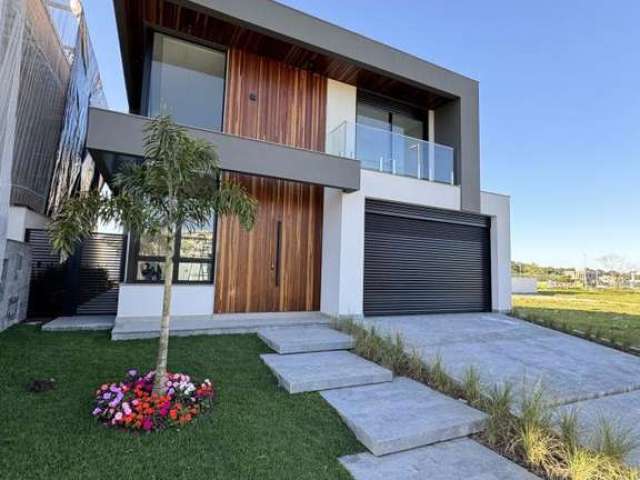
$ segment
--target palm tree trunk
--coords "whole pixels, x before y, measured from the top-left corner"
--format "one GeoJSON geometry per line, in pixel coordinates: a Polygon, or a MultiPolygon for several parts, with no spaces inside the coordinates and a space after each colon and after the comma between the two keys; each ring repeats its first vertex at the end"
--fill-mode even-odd
{"type": "Polygon", "coordinates": [[[163,292],[162,315],[160,327],[160,333],[155,372],[155,378],[153,392],[159,395],[163,394],[166,381],[169,335],[173,272],[173,261],[175,241],[175,230],[172,230],[171,234],[167,236],[167,240],[166,253],[164,265],[164,287],[163,292]]]}

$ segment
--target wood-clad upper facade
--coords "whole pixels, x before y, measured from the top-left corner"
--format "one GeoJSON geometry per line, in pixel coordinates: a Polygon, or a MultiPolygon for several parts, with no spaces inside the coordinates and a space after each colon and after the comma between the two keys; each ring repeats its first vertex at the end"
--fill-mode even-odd
{"type": "Polygon", "coordinates": [[[238,50],[274,60],[293,67],[357,87],[358,91],[367,91],[420,109],[433,111],[437,127],[434,142],[452,147],[455,151],[455,183],[461,186],[461,202],[465,210],[478,212],[480,208],[479,113],[478,83],[474,80],[270,0],[113,0],[118,28],[130,109],[132,113],[146,114],[145,107],[146,84],[145,79],[154,32],[161,32],[214,48],[238,50]]]}

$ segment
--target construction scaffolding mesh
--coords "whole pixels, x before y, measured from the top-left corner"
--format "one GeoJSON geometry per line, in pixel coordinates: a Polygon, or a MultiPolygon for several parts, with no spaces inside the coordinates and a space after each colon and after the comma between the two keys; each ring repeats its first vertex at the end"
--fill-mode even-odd
{"type": "Polygon", "coordinates": [[[0,27],[2,31],[0,42],[0,90],[3,94],[0,103],[0,147],[3,147],[2,168],[10,168],[10,204],[25,206],[38,213],[53,214],[59,207],[61,201],[78,189],[88,189],[97,182],[92,159],[84,153],[89,105],[106,106],[97,63],[91,44],[83,11],[79,0],[73,0],[69,3],[50,0],[0,0],[0,27]]]}
{"type": "MultiPolygon", "coordinates": [[[[69,35],[68,29],[62,27],[76,19],[75,45],[72,50],[67,48],[71,63],[71,72],[67,90],[62,129],[51,182],[47,213],[51,215],[56,213],[62,201],[78,190],[85,191],[98,186],[99,178],[95,169],[95,165],[85,147],[90,106],[107,107],[97,61],[91,43],[83,10],[78,0],[72,0],[70,9],[56,13],[59,17],[64,11],[68,14],[66,19],[55,17],[56,23],[63,22],[58,28],[61,40],[65,42],[65,35],[69,35]]],[[[50,1],[50,9],[56,8],[58,4],[50,1]]]]}
{"type": "Polygon", "coordinates": [[[50,20],[47,8],[40,0],[25,0],[23,37],[20,64],[20,75],[12,173],[11,204],[25,206],[39,213],[44,213],[52,171],[58,148],[59,138],[62,125],[66,91],[69,80],[70,66],[59,41],[55,28],[50,20]]]}

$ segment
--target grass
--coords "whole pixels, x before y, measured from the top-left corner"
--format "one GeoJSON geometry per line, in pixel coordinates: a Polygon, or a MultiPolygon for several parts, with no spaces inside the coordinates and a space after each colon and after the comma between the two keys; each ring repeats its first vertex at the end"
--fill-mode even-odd
{"type": "Polygon", "coordinates": [[[139,435],[105,429],[90,417],[93,391],[103,381],[120,379],[128,368],[150,369],[154,364],[156,340],[113,342],[103,333],[46,333],[33,326],[16,326],[0,334],[0,477],[27,479],[45,478],[96,479],[108,478],[279,479],[350,479],[336,458],[364,450],[336,414],[316,393],[291,395],[282,390],[258,356],[269,351],[256,336],[240,336],[171,338],[169,369],[213,379],[219,391],[219,398],[212,414],[198,418],[182,430],[139,435]],[[52,377],[58,382],[55,390],[36,394],[27,392],[25,386],[31,379],[52,377]]]}
{"type": "Polygon", "coordinates": [[[603,339],[626,349],[630,347],[640,347],[640,291],[636,290],[546,290],[537,295],[513,295],[513,316],[570,332],[577,330],[585,337],[596,340],[603,339]]]}
{"type": "Polygon", "coordinates": [[[393,369],[395,374],[409,377],[454,398],[464,400],[470,405],[487,413],[488,417],[484,431],[474,437],[481,443],[513,461],[527,468],[539,477],[551,480],[640,480],[639,472],[624,465],[622,460],[635,446],[627,432],[604,422],[594,438],[595,448],[586,448],[580,445],[577,413],[573,412],[560,418],[559,427],[554,426],[553,408],[546,400],[543,386],[539,385],[533,390],[523,389],[518,409],[514,408],[515,395],[511,384],[486,386],[482,384],[480,373],[474,367],[467,370],[462,381],[458,382],[449,375],[440,356],[435,356],[433,361],[425,364],[417,351],[408,351],[401,336],[380,335],[374,327],[366,328],[350,319],[335,321],[335,327],[354,336],[355,351],[364,357],[393,369]],[[521,412],[517,417],[513,411],[521,412]]]}

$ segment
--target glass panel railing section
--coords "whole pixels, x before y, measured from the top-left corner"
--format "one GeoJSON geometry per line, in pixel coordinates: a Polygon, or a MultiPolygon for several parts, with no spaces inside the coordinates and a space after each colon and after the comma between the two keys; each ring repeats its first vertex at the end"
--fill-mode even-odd
{"type": "Polygon", "coordinates": [[[327,140],[327,153],[335,155],[360,160],[362,168],[388,173],[450,184],[454,184],[454,149],[451,147],[403,135],[399,133],[353,122],[343,122],[329,133],[327,140]]]}

